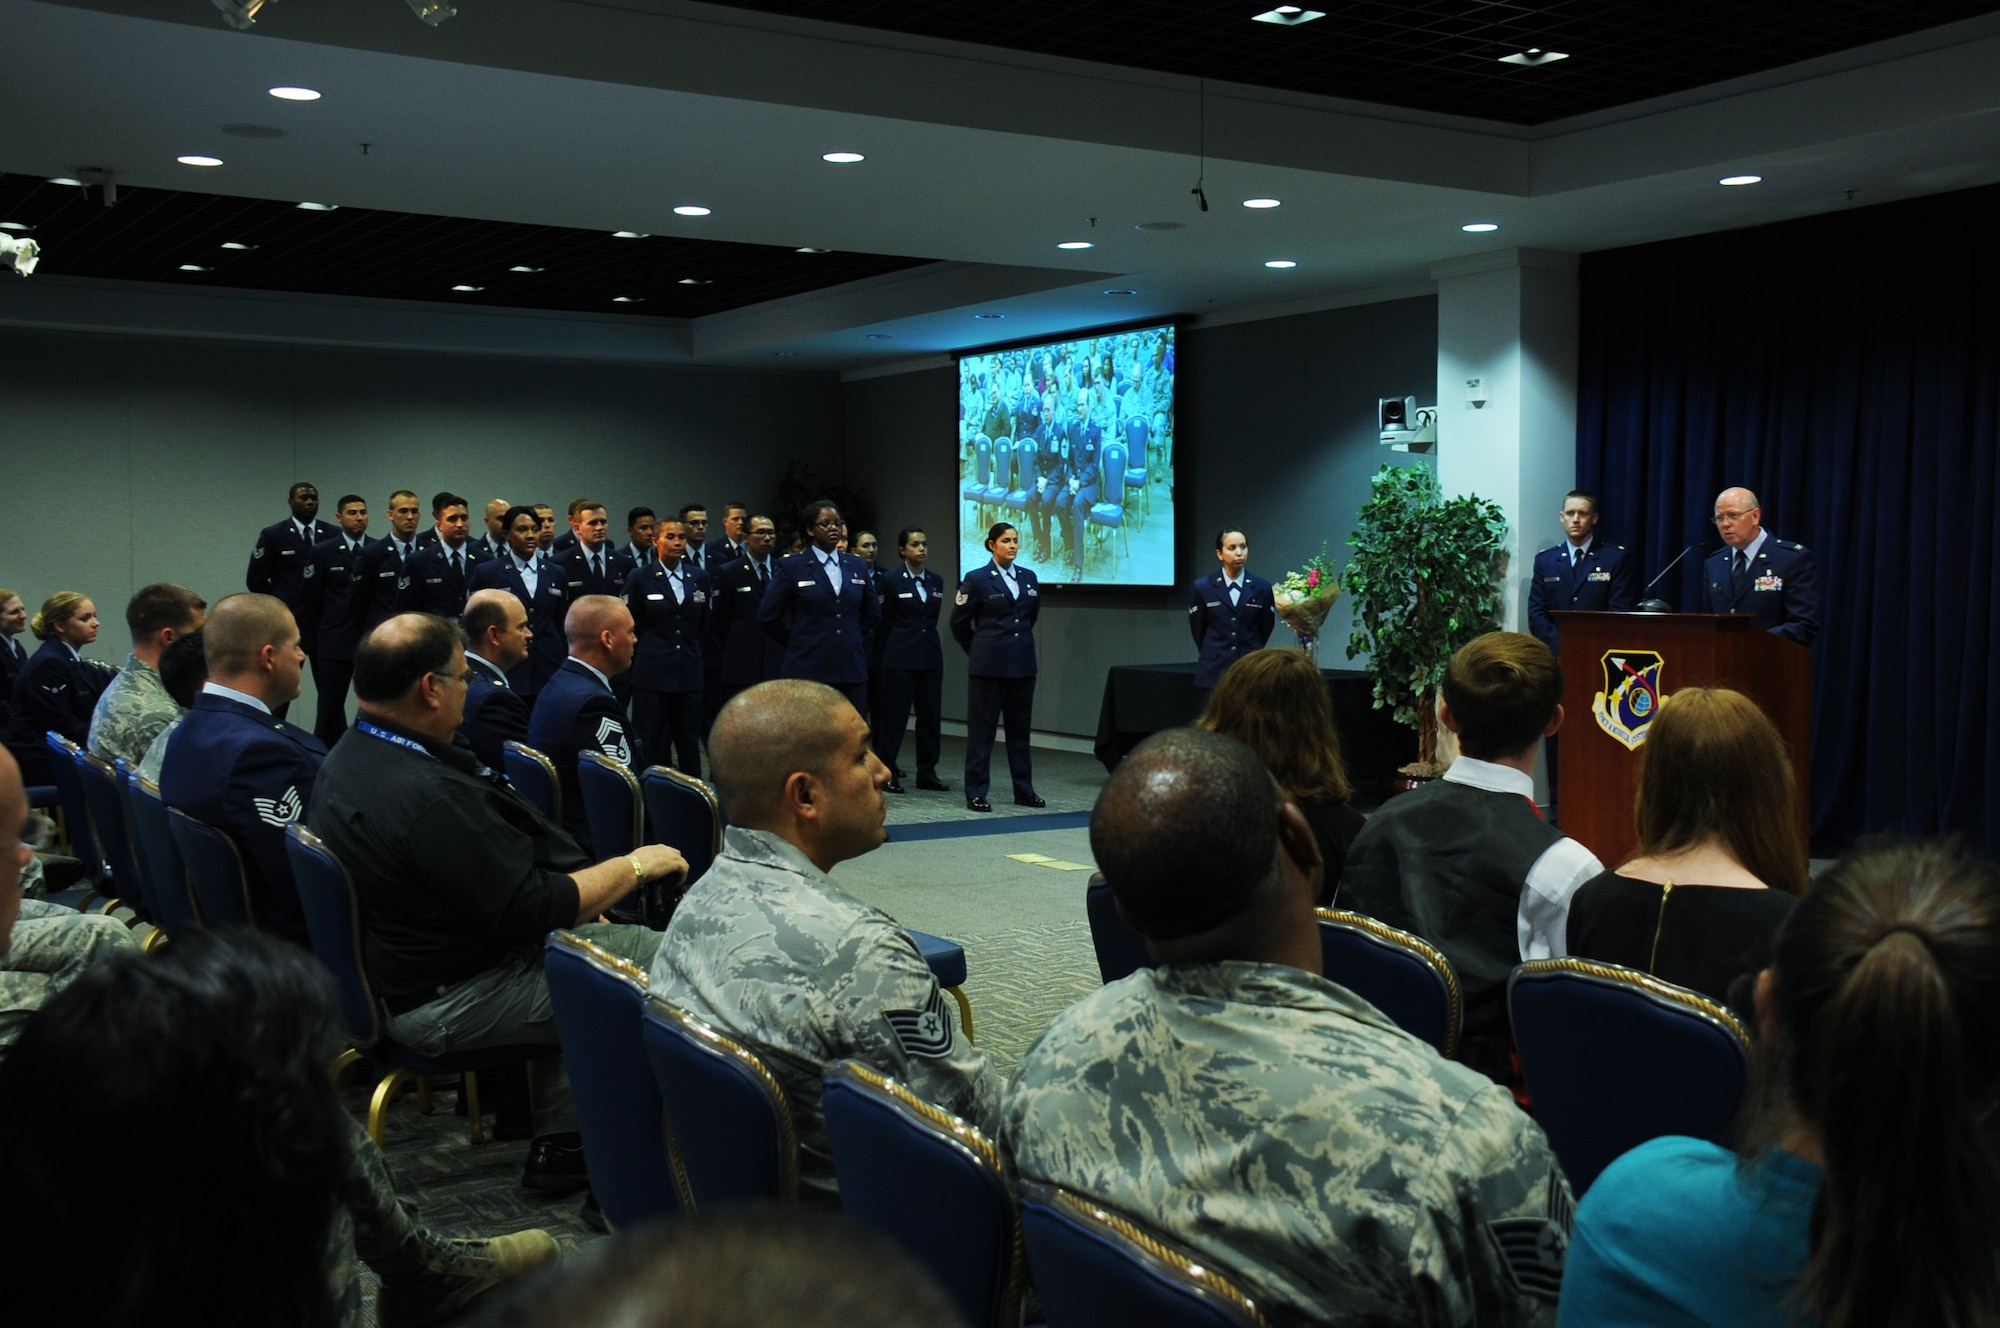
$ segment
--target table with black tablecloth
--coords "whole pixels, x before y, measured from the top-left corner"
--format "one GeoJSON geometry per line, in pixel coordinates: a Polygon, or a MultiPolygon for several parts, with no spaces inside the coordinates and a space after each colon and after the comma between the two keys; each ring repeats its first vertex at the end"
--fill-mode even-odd
{"type": "MultiPolygon", "coordinates": [[[[1114,666],[1108,670],[1093,752],[1110,772],[1128,752],[1153,733],[1192,722],[1198,712],[1194,662],[1114,666]]],[[[1376,785],[1399,765],[1415,759],[1415,732],[1372,706],[1372,682],[1366,671],[1321,669],[1333,706],[1335,724],[1350,780],[1357,785],[1376,785]]]]}

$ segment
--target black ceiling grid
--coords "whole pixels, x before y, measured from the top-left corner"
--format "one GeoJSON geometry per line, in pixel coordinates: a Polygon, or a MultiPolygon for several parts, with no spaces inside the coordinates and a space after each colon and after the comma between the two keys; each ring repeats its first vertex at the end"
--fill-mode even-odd
{"type": "Polygon", "coordinates": [[[104,208],[99,194],[19,174],[0,174],[0,222],[26,223],[44,251],[37,273],[274,291],[462,303],[501,307],[695,318],[919,266],[929,259],[838,252],[804,255],[789,248],[659,236],[622,240],[603,232],[343,207],[331,212],[304,211],[296,203],[143,188],[119,187],[116,207],[104,208]],[[477,292],[453,292],[455,284],[483,287],[477,292]],[[514,265],[540,268],[536,273],[512,273],[514,265]],[[230,242],[254,246],[246,250],[223,249],[230,242]],[[183,263],[209,270],[181,271],[183,263]]]}

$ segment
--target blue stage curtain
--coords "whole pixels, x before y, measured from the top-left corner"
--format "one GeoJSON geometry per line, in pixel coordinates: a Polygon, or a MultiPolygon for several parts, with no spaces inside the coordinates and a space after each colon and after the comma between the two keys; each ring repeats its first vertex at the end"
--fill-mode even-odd
{"type": "Polygon", "coordinates": [[[1704,541],[1653,592],[1689,611],[1701,609],[1701,559],[1720,544],[1708,520],[1718,491],[1739,484],[1758,493],[1767,531],[1805,544],[1816,554],[1824,625],[1815,649],[1812,815],[1814,853],[1829,854],[1869,833],[1958,834],[1990,853],[2000,849],[2000,577],[2000,548],[2000,185],[1725,233],[1585,255],[1581,267],[1581,349],[1577,470],[1580,484],[1603,494],[1606,534],[1639,549],[1649,578],[1689,544],[1704,541]]]}

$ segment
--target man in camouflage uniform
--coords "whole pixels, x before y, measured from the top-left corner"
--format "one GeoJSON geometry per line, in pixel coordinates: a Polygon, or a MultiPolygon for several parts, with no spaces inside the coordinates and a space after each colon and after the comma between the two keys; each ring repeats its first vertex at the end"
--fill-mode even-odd
{"type": "Polygon", "coordinates": [[[167,691],[158,672],[161,654],[173,640],[203,628],[207,603],[190,590],[168,583],[156,583],[141,588],[127,604],[126,619],[132,635],[132,650],[125,664],[96,702],[89,734],[89,752],[109,762],[122,757],[135,766],[141,762],[154,738],[180,714],[180,708],[167,691]]]}
{"type": "Polygon", "coordinates": [[[1008,1091],[1001,1136],[1020,1177],[1074,1189],[1187,1247],[1231,1276],[1274,1321],[1331,1324],[1553,1324],[1573,1200],[1541,1132],[1491,1080],[1442,1058],[1352,993],[1322,977],[1314,909],[1322,868],[1314,834],[1247,747],[1185,728],[1158,735],[1133,752],[1109,781],[1092,816],[1091,844],[1124,919],[1144,935],[1160,965],[1108,986],[1064,1012],[1028,1053],[1008,1091]]]}
{"type": "Polygon", "coordinates": [[[883,842],[888,768],[870,751],[868,727],[843,694],[816,681],[789,679],[762,683],[729,700],[711,730],[711,769],[731,819],[720,856],[680,901],[651,968],[651,992],[748,1043],[766,1059],[786,1091],[801,1143],[800,1184],[807,1202],[837,1203],[837,1188],[822,1107],[822,1073],[827,1062],[850,1057],[893,1077],[930,1102],[990,1130],[997,1114],[1000,1087],[980,1052],[958,1032],[936,980],[910,937],[892,918],[844,893],[827,875],[836,864],[871,851],[883,842]]]}

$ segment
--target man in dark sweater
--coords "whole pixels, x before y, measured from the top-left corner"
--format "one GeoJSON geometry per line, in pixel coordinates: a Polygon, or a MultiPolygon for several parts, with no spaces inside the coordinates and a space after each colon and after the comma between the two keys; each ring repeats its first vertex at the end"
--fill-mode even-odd
{"type": "Polygon", "coordinates": [[[1494,632],[1476,639],[1453,654],[1443,682],[1440,719],[1458,738],[1461,754],[1440,779],[1388,802],[1368,820],[1349,850],[1334,903],[1419,935],[1444,951],[1461,983],[1465,1009],[1460,1060],[1504,1083],[1512,1078],[1505,999],[1506,978],[1520,961],[1564,955],[1567,911],[1573,891],[1603,869],[1590,851],[1545,822],[1533,803],[1533,769],[1541,739],[1562,725],[1562,674],[1547,646],[1525,633],[1494,632]]]}

